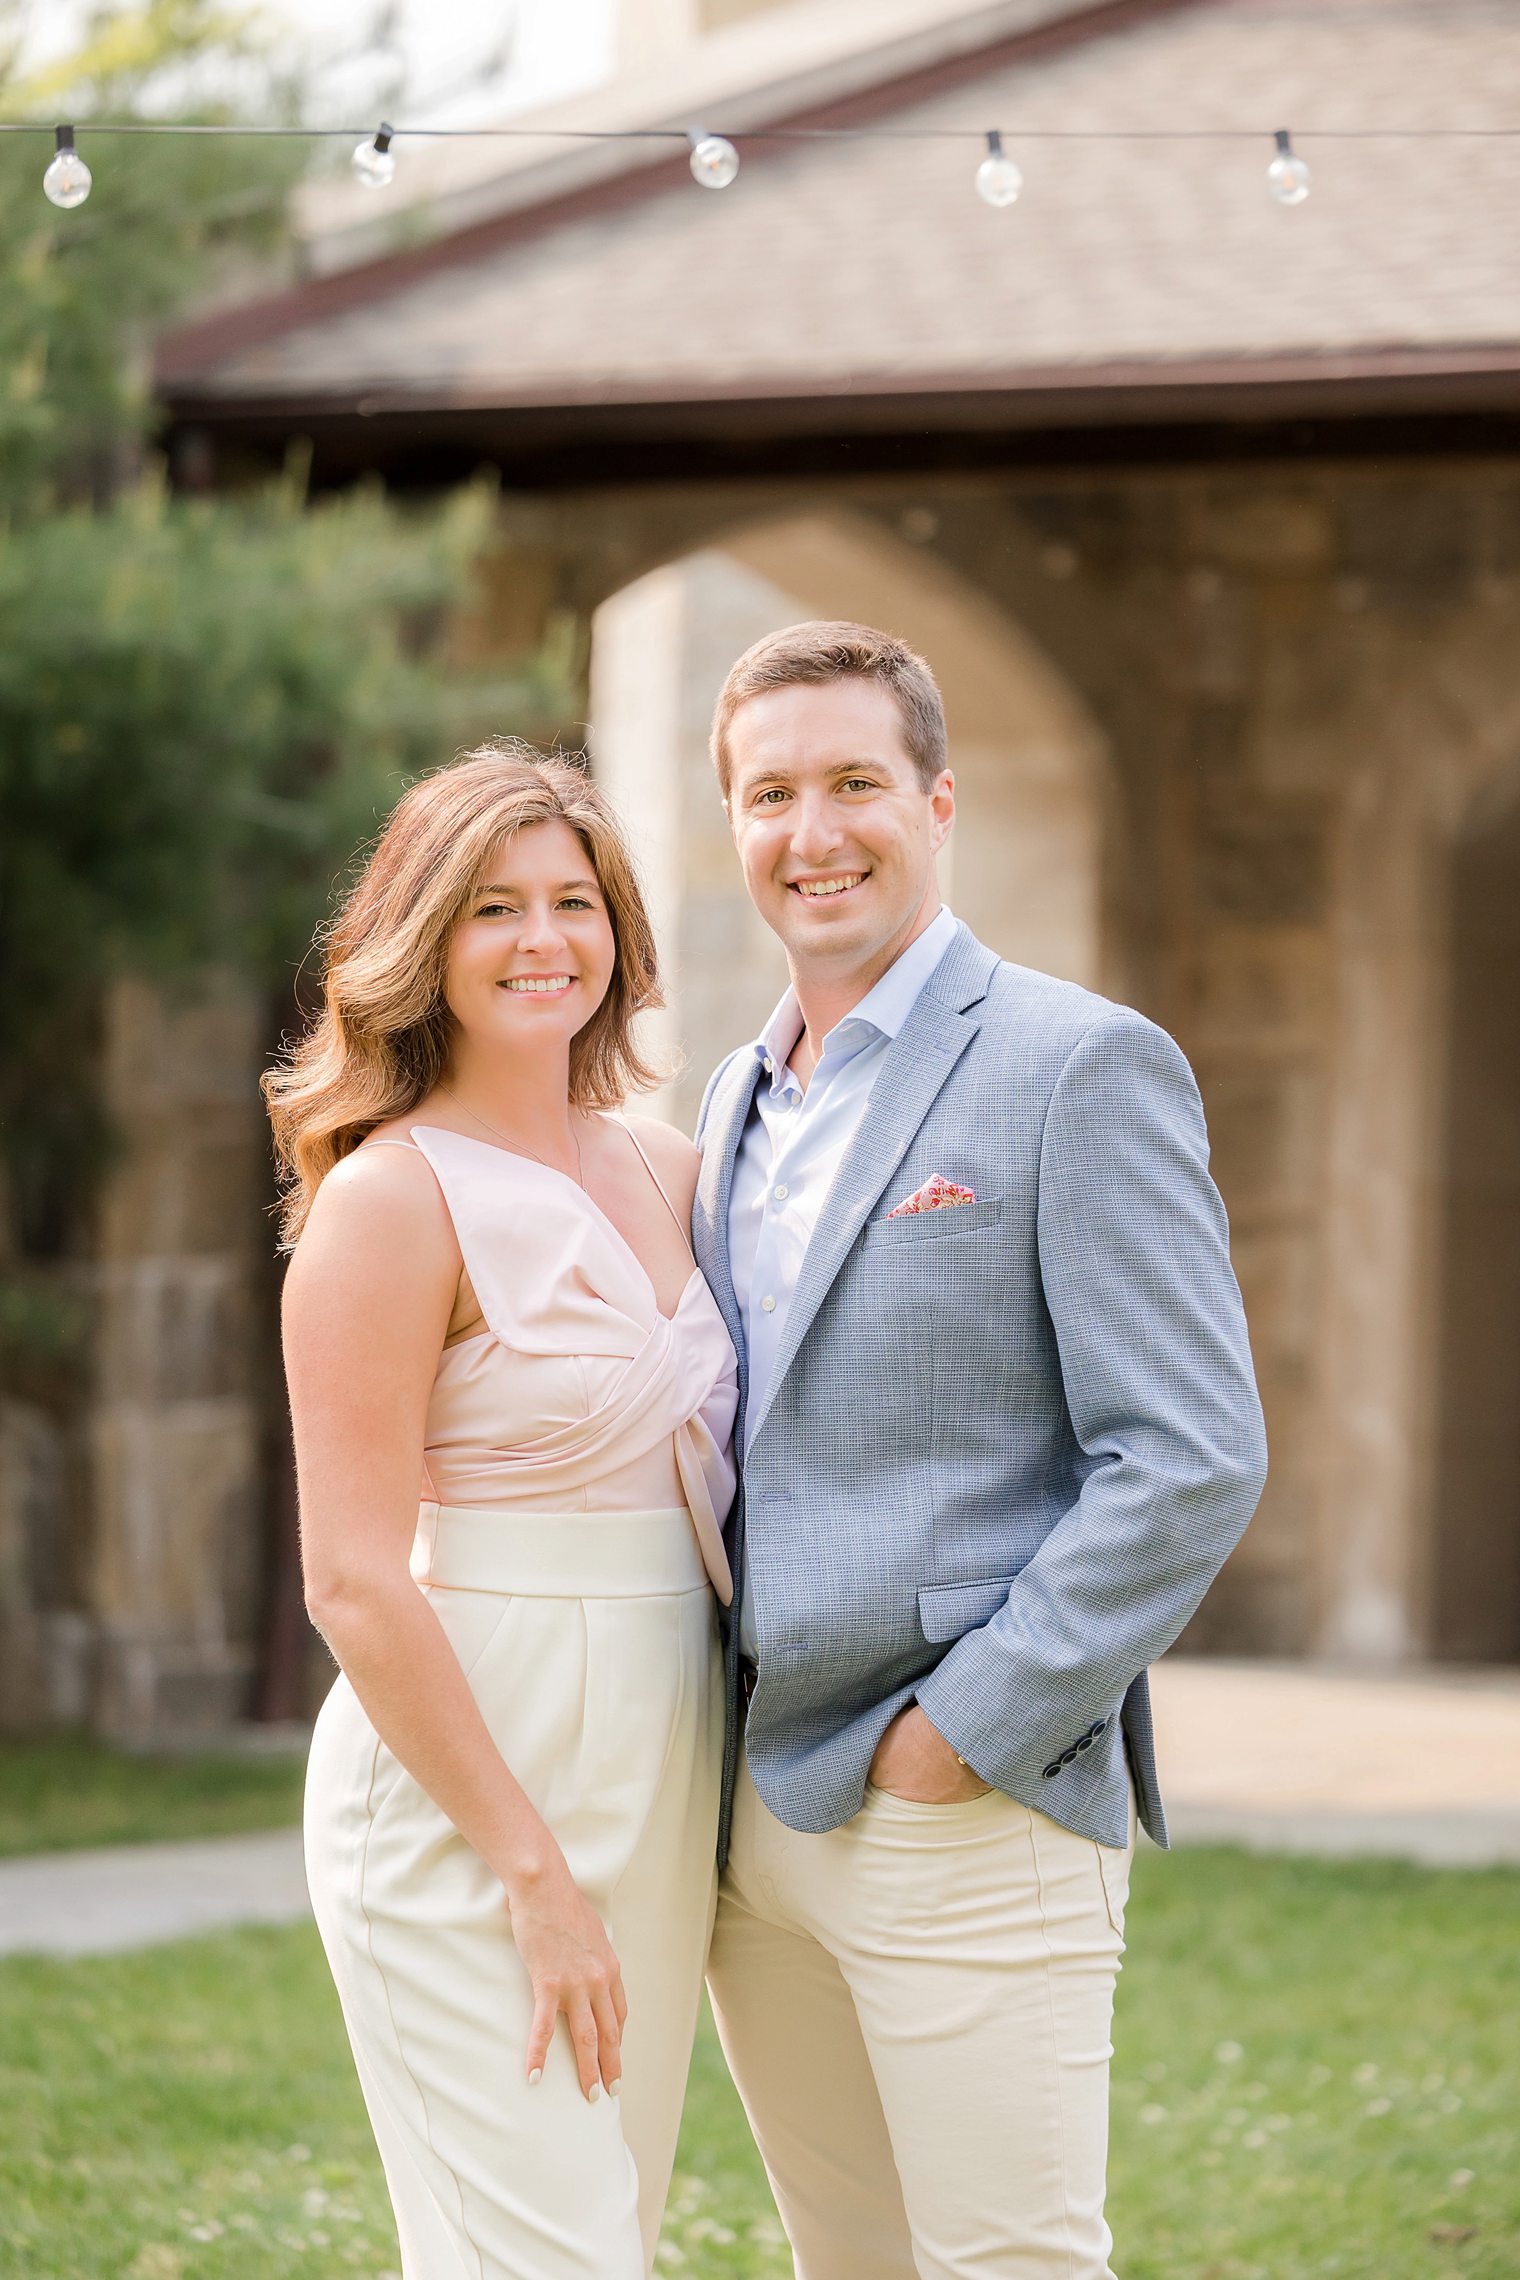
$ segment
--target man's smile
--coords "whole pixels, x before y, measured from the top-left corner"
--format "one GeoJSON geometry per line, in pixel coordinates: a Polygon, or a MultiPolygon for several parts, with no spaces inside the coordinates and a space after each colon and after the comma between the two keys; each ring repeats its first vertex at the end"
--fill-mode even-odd
{"type": "Polygon", "coordinates": [[[789,890],[797,893],[805,899],[819,899],[832,898],[852,891],[860,885],[869,874],[859,870],[817,879],[787,881],[789,890]]]}

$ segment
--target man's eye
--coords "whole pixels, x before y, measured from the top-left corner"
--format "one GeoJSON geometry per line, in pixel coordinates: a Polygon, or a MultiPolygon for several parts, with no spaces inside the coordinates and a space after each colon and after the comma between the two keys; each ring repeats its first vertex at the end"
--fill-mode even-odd
{"type": "Polygon", "coordinates": [[[756,801],[756,805],[765,805],[775,801],[783,800],[786,796],[784,790],[778,787],[773,787],[759,794],[756,801]]]}
{"type": "Polygon", "coordinates": [[[847,790],[863,790],[870,791],[876,788],[875,780],[863,778],[848,779],[843,787],[847,790]]]}

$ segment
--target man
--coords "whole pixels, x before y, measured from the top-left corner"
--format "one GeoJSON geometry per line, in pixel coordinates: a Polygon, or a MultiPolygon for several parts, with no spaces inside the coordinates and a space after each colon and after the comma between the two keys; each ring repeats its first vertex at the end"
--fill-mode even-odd
{"type": "Polygon", "coordinates": [[[749,894],[786,947],[792,985],[760,1039],[722,1064],[703,1102],[696,1245],[742,1356],[743,1487],[734,1522],[722,1883],[709,1978],[723,2042],[804,2280],[1103,2280],[1111,2242],[1103,2214],[1109,2037],[1135,1815],[1165,1844],[1144,1670],[1178,1634],[1249,1519],[1265,1474],[1260,1410],[1196,1088],[1179,1049],[1149,1021],[1072,985],[999,961],[940,905],[933,866],[955,814],[941,702],[927,665],[897,640],[854,624],[806,624],[763,640],[734,666],[718,702],[712,748],[749,894]]]}

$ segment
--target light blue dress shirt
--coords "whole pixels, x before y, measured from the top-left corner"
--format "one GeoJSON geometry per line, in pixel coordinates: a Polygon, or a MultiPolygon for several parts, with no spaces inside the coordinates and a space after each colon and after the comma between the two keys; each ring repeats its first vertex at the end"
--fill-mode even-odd
{"type": "MultiPolygon", "coordinates": [[[[955,935],[957,922],[944,907],[849,1014],[826,1035],[821,1057],[804,1092],[788,1064],[804,1027],[796,994],[789,987],[753,1048],[763,1069],[736,1158],[728,1221],[731,1274],[746,1341],[748,1386],[742,1442],[746,1450],[763,1408],[809,1238],[825,1206],[836,1171],[857,1130],[887,1051],[955,935]]],[[[747,1576],[740,1609],[740,1649],[752,1659],[756,1653],[751,1594],[747,1576]]]]}

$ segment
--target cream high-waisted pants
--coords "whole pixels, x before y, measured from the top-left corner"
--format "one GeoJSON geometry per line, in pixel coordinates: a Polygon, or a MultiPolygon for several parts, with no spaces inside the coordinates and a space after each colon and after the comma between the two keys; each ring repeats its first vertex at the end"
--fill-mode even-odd
{"type": "Polygon", "coordinates": [[[794,1833],[769,1812],[742,1764],[708,1977],[722,2043],[769,2174],[801,2280],[1112,2280],[1104,2206],[1111,2012],[1132,1847],[1109,1851],[997,1791],[957,1805],[917,1805],[872,1788],[855,1818],[828,1834],[794,1833]]]}
{"type": "Polygon", "coordinates": [[[650,2270],[674,2156],[712,1914],[722,1714],[712,1597],[687,1512],[522,1514],[424,1506],[412,1568],[453,1645],[497,1746],[561,1845],[578,1885],[602,1916],[622,1968],[628,2004],[621,2097],[585,2101],[562,2020],[539,2085],[524,2078],[532,1991],[511,1937],[501,1884],[378,1738],[345,1679],[339,1678],[317,1719],[306,1789],[306,1854],[311,1893],[394,2205],[405,2280],[643,2280],[650,2270]]]}

